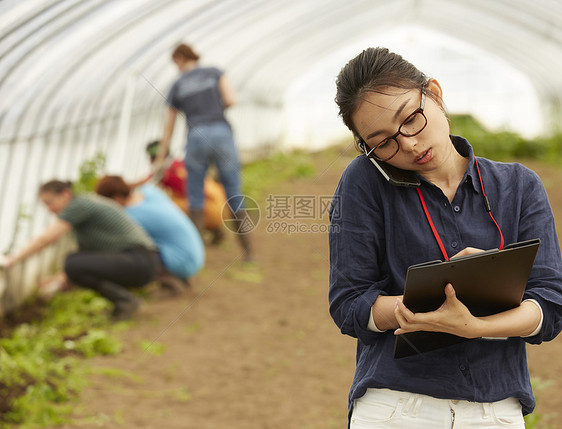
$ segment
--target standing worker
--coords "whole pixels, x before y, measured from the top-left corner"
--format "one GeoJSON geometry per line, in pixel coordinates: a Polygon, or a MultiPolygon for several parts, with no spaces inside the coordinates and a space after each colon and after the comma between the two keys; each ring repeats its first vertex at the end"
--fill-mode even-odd
{"type": "MultiPolygon", "coordinates": [[[[188,129],[185,162],[188,173],[188,191],[190,203],[190,215],[199,232],[203,231],[204,180],[210,163],[214,163],[219,173],[219,179],[224,187],[233,216],[239,219],[247,215],[242,203],[243,199],[240,190],[240,165],[231,126],[225,116],[224,111],[235,103],[235,92],[222,71],[214,67],[199,67],[199,57],[190,46],[181,43],[173,52],[172,59],[177,66],[181,74],[171,87],[167,99],[169,109],[155,165],[156,170],[160,169],[168,151],[178,112],[184,112],[188,129]]],[[[237,234],[240,243],[244,253],[244,261],[252,261],[249,238],[248,234],[237,234]]]]}

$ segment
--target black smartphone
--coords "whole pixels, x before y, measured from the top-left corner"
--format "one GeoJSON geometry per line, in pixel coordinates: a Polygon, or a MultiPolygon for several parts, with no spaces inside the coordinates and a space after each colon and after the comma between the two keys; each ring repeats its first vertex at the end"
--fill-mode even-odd
{"type": "Polygon", "coordinates": [[[383,176],[390,183],[396,186],[411,187],[420,187],[421,183],[419,179],[415,173],[411,171],[407,170],[400,169],[389,164],[369,157],[370,160],[383,176]]]}
{"type": "Polygon", "coordinates": [[[388,182],[396,186],[409,187],[413,187],[415,188],[420,187],[421,183],[417,175],[412,171],[400,169],[385,162],[379,161],[369,156],[371,154],[367,150],[367,146],[363,141],[359,141],[358,144],[363,151],[365,156],[370,160],[388,182]]]}

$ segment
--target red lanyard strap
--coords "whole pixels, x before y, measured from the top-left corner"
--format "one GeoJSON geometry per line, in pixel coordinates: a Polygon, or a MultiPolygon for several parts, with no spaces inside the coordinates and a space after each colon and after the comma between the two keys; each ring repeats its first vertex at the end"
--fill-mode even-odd
{"type": "Polygon", "coordinates": [[[485,206],[488,213],[498,230],[500,235],[500,243],[499,250],[502,250],[504,246],[504,238],[501,230],[499,226],[493,216],[491,212],[491,207],[488,199],[486,195],[484,190],[483,183],[480,173],[477,160],[475,156],[475,163],[480,183],[482,191],[485,206]]]}
{"type": "MultiPolygon", "coordinates": [[[[425,214],[433,234],[442,253],[445,261],[449,261],[449,258],[441,239],[435,227],[428,210],[420,188],[416,188],[417,192],[425,214]]],[[[475,163],[479,180],[480,182],[483,198],[486,210],[499,232],[500,236],[500,243],[499,250],[502,250],[504,246],[504,238],[501,230],[498,224],[494,218],[491,212],[491,207],[488,199],[485,194],[484,190],[483,183],[480,173],[477,161],[475,157],[475,163]]]]}
{"type": "Polygon", "coordinates": [[[425,202],[420,188],[415,188],[418,193],[419,197],[421,203],[427,219],[432,231],[435,238],[443,255],[445,261],[450,260],[438,233],[433,223],[425,202]]]}

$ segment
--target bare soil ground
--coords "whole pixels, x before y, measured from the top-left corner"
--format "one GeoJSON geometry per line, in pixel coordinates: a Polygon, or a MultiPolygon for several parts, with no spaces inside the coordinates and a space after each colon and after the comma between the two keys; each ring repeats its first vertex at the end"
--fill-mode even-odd
{"type": "MultiPolygon", "coordinates": [[[[347,395],[354,371],[355,340],[340,334],[328,313],[328,246],[326,233],[289,233],[278,230],[268,217],[266,196],[259,201],[262,217],[253,237],[257,262],[256,267],[244,267],[239,260],[239,250],[232,233],[221,247],[208,249],[206,268],[194,279],[191,290],[178,298],[148,301],[129,327],[120,334],[125,349],[119,356],[96,358],[87,362],[93,367],[88,388],[83,391],[73,413],[73,422],[63,428],[100,428],[273,429],[325,429],[346,427],[347,395]]],[[[562,382],[562,342],[560,338],[550,343],[528,347],[531,375],[542,382],[536,391],[539,401],[536,411],[551,428],[562,427],[562,396],[558,393],[562,382]]],[[[273,196],[296,195],[310,197],[331,196],[343,169],[352,155],[331,152],[315,157],[317,177],[288,181],[269,191],[273,196]]],[[[529,163],[542,177],[549,193],[558,223],[562,222],[562,170],[529,163]]],[[[327,214],[316,211],[316,219],[285,218],[286,224],[327,224],[327,214]]]]}

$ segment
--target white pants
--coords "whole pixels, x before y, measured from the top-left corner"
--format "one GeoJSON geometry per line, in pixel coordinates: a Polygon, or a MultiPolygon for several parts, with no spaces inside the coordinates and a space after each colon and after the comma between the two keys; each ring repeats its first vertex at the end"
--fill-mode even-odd
{"type": "Polygon", "coordinates": [[[357,429],[440,429],[451,428],[455,429],[510,428],[524,429],[525,426],[520,403],[517,399],[511,398],[491,403],[481,403],[458,400],[437,399],[430,396],[397,391],[386,389],[368,389],[364,396],[354,401],[350,429],[357,429]]]}

